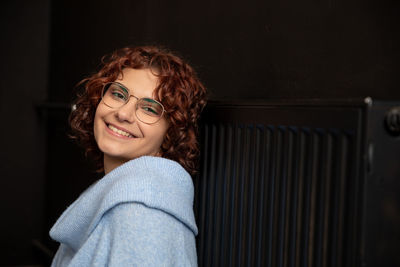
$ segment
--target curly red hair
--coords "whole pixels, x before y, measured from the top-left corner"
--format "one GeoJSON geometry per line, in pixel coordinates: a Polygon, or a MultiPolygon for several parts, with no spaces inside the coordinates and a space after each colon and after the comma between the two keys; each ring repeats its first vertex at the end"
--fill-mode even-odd
{"type": "Polygon", "coordinates": [[[69,119],[72,132],[71,137],[77,140],[85,149],[86,155],[92,155],[99,171],[103,171],[103,153],[99,150],[94,137],[93,124],[96,108],[100,101],[102,89],[105,83],[116,80],[121,74],[124,68],[149,69],[159,78],[159,84],[155,89],[155,98],[162,103],[166,111],[165,117],[170,124],[161,147],[161,156],[178,162],[193,176],[197,171],[196,165],[199,153],[197,138],[198,127],[197,122],[200,114],[206,103],[206,89],[199,80],[193,68],[177,56],[162,48],[150,46],[143,47],[129,47],[120,49],[108,56],[102,57],[102,68],[96,73],[81,81],[78,85],[82,87],[83,92],[79,93],[69,119]]]}

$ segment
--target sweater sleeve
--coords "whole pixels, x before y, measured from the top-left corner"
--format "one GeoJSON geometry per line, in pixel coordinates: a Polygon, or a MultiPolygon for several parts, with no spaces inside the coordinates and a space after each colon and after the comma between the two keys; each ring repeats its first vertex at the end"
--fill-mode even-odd
{"type": "Polygon", "coordinates": [[[87,257],[83,262],[90,262],[90,266],[108,266],[112,267],[129,266],[197,266],[197,260],[195,242],[195,238],[193,232],[177,219],[161,210],[150,208],[141,203],[127,202],[118,205],[106,212],[79,252],[87,257]]]}

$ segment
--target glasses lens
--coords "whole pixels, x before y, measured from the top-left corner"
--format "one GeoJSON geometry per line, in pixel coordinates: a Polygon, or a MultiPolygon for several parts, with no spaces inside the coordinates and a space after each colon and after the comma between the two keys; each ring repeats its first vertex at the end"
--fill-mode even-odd
{"type": "Polygon", "coordinates": [[[115,83],[110,83],[106,84],[103,90],[103,95],[102,97],[105,104],[111,107],[116,108],[120,107],[126,103],[128,101],[129,95],[125,88],[115,83]]]}
{"type": "Polygon", "coordinates": [[[158,121],[161,117],[163,115],[164,109],[162,105],[157,101],[149,98],[143,98],[138,100],[137,105],[137,109],[136,113],[139,119],[144,122],[147,123],[154,123],[158,121]]]}
{"type": "MultiPolygon", "coordinates": [[[[136,109],[136,115],[139,120],[145,123],[151,124],[156,122],[163,116],[164,110],[162,104],[155,100],[150,98],[143,98],[137,100],[136,109]]],[[[123,86],[117,83],[108,83],[103,87],[102,98],[103,102],[108,106],[112,108],[120,108],[129,101],[130,97],[128,90],[123,86]]]]}

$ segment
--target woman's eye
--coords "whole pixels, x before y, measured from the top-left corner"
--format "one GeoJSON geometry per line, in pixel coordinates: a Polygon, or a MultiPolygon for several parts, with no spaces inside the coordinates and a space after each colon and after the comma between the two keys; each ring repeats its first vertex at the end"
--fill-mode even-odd
{"type": "Polygon", "coordinates": [[[141,108],[147,113],[150,113],[156,115],[158,115],[158,112],[156,110],[149,106],[145,106],[141,108]]]}
{"type": "Polygon", "coordinates": [[[114,92],[111,92],[112,96],[117,99],[125,100],[126,98],[124,94],[120,92],[116,91],[112,91],[114,92]]]}

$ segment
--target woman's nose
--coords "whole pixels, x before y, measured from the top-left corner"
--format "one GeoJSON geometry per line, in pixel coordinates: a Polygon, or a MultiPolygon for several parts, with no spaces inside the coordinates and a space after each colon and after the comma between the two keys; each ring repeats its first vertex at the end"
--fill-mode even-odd
{"type": "Polygon", "coordinates": [[[137,99],[134,98],[136,97],[131,96],[126,103],[117,110],[116,114],[119,120],[124,121],[126,121],[132,123],[136,120],[136,103],[137,99]]]}

